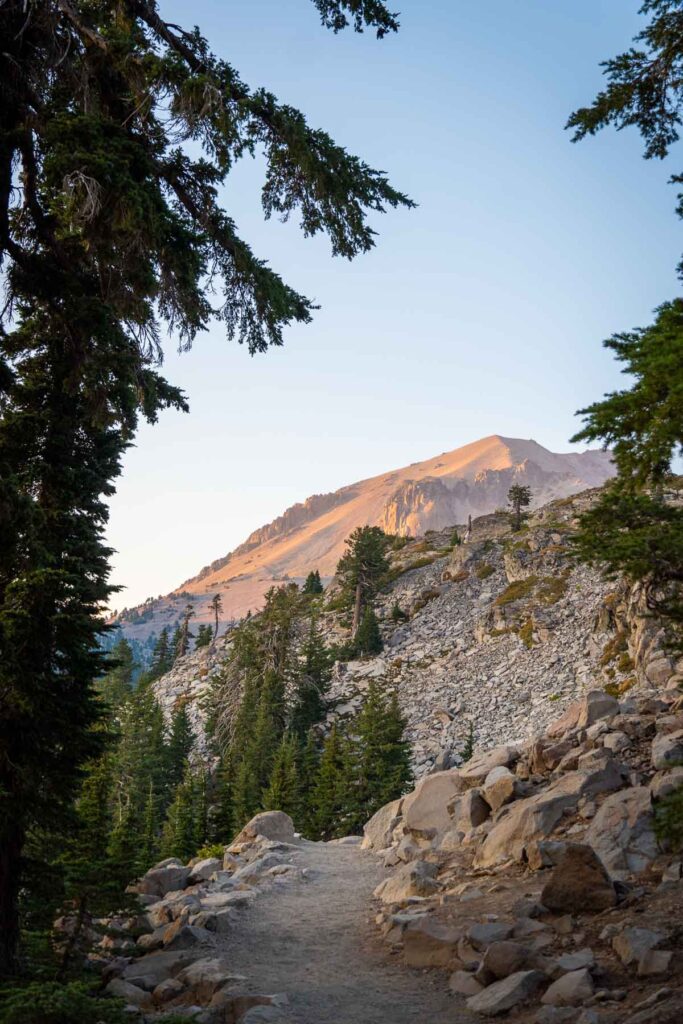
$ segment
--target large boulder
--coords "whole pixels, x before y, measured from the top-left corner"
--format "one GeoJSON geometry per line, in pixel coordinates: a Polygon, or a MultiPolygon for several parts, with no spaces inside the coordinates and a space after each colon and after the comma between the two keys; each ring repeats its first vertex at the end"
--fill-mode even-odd
{"type": "Polygon", "coordinates": [[[202,1005],[208,1004],[216,992],[222,988],[230,980],[242,980],[242,977],[231,972],[227,963],[219,958],[208,957],[197,960],[177,974],[177,981],[190,990],[192,1001],[202,1005]]]}
{"type": "Polygon", "coordinates": [[[423,916],[418,920],[410,924],[403,933],[404,953],[406,962],[409,966],[417,968],[438,967],[445,967],[458,964],[457,948],[463,933],[461,929],[446,925],[430,917],[423,916]]]}
{"type": "Polygon", "coordinates": [[[619,703],[617,699],[601,690],[596,690],[588,692],[580,703],[578,717],[576,725],[580,729],[587,729],[601,719],[613,717],[619,712],[619,703]]]}
{"type": "Polygon", "coordinates": [[[614,886],[604,866],[592,847],[584,844],[568,844],[550,878],[542,890],[541,903],[549,909],[557,913],[570,914],[601,911],[616,905],[617,898],[614,886]]]}
{"type": "Polygon", "coordinates": [[[585,836],[585,841],[592,846],[612,876],[624,880],[628,875],[640,873],[658,856],[658,845],[654,830],[654,823],[649,789],[645,787],[634,787],[611,795],[603,803],[592,822],[585,836]]]}
{"type": "Polygon", "coordinates": [[[468,832],[482,824],[490,815],[490,805],[482,798],[480,789],[473,788],[452,800],[450,807],[453,828],[457,831],[468,832]]]}
{"type": "Polygon", "coordinates": [[[125,1000],[126,1004],[137,1007],[142,1010],[147,1009],[152,1009],[153,1005],[152,998],[149,992],[142,989],[121,978],[115,978],[106,985],[105,992],[109,995],[125,1000]]]}
{"type": "Polygon", "coordinates": [[[405,828],[411,831],[433,833],[437,833],[448,829],[451,824],[448,806],[452,798],[464,790],[458,769],[431,774],[421,779],[413,790],[403,798],[402,814],[405,828]]]}
{"type": "Polygon", "coordinates": [[[600,792],[608,792],[621,786],[621,776],[615,764],[610,760],[603,767],[593,771],[575,771],[562,776],[541,792],[525,799],[518,800],[499,818],[476,855],[475,867],[488,868],[511,860],[520,861],[524,859],[527,847],[531,842],[548,836],[558,824],[565,812],[576,808],[580,799],[585,796],[593,796],[600,792]]]}
{"type": "Polygon", "coordinates": [[[592,997],[594,992],[594,984],[590,971],[586,968],[567,973],[551,984],[543,996],[541,1002],[547,1005],[560,1006],[580,1006],[585,1005],[586,1001],[592,997]]]}
{"type": "Polygon", "coordinates": [[[122,975],[123,979],[140,988],[151,991],[168,978],[175,976],[181,969],[195,960],[197,955],[184,951],[151,953],[134,961],[124,968],[122,975]]]}
{"type": "Polygon", "coordinates": [[[297,838],[293,822],[290,816],[281,811],[266,811],[256,815],[247,823],[233,842],[232,846],[248,845],[258,837],[262,837],[269,840],[288,843],[294,843],[297,838]]]}
{"type": "Polygon", "coordinates": [[[413,896],[428,896],[439,890],[439,884],[436,880],[437,865],[424,861],[403,864],[393,875],[381,882],[375,890],[374,895],[385,903],[399,903],[413,896]]]}
{"type": "Polygon", "coordinates": [[[216,858],[206,858],[196,862],[191,869],[190,882],[193,883],[204,881],[208,881],[215,872],[223,870],[223,860],[216,858]]]}
{"type": "Polygon", "coordinates": [[[659,733],[652,742],[652,763],[655,768],[661,770],[683,764],[683,729],[672,733],[659,733]]]}
{"type": "Polygon", "coordinates": [[[467,1008],[486,1017],[498,1016],[531,999],[546,982],[546,978],[543,972],[532,970],[513,973],[508,977],[489,986],[480,993],[467,999],[467,1008]]]}
{"type": "Polygon", "coordinates": [[[385,849],[391,845],[393,832],[400,820],[402,798],[386,804],[375,813],[364,826],[364,834],[361,846],[365,849],[377,851],[385,849]]]}
{"type": "Polygon", "coordinates": [[[501,765],[494,768],[487,774],[482,787],[483,798],[494,812],[514,799],[516,786],[516,776],[505,766],[501,765]]]}
{"type": "Polygon", "coordinates": [[[490,750],[475,754],[474,756],[458,769],[460,777],[467,787],[481,785],[492,770],[498,767],[509,767],[517,762],[520,755],[518,748],[508,745],[500,745],[490,750]]]}
{"type": "Polygon", "coordinates": [[[627,926],[612,939],[612,946],[622,963],[626,966],[638,963],[646,954],[655,949],[663,943],[667,937],[666,933],[646,928],[627,926]]]}
{"type": "Polygon", "coordinates": [[[188,885],[191,869],[173,862],[167,866],[151,868],[137,883],[136,889],[140,894],[163,897],[170,892],[183,889],[188,885]]]}

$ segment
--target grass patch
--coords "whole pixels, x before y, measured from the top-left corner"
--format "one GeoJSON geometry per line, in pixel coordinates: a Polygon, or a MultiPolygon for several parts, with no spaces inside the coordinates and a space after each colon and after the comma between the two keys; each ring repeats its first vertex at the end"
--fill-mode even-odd
{"type": "Polygon", "coordinates": [[[475,574],[479,580],[485,580],[493,574],[495,570],[489,563],[484,563],[475,569],[475,574]]]}
{"type": "Polygon", "coordinates": [[[537,576],[530,576],[528,578],[516,581],[510,584],[494,601],[494,606],[503,607],[527,597],[532,593],[538,581],[537,576]]]}
{"type": "Polygon", "coordinates": [[[527,649],[531,649],[533,645],[533,628],[534,624],[532,616],[531,616],[519,627],[518,635],[527,648],[527,649]]]}
{"type": "Polygon", "coordinates": [[[618,631],[614,637],[605,644],[599,663],[602,668],[606,667],[612,662],[617,660],[619,656],[627,652],[627,634],[622,631],[618,631]]]}
{"type": "Polygon", "coordinates": [[[624,673],[632,671],[634,667],[634,663],[631,657],[627,652],[623,652],[617,659],[617,668],[619,672],[624,673]]]}
{"type": "Polygon", "coordinates": [[[622,696],[635,686],[637,681],[635,677],[631,677],[620,682],[610,682],[604,687],[604,691],[613,697],[618,698],[622,696]]]}
{"type": "Polygon", "coordinates": [[[566,571],[560,575],[544,577],[538,591],[538,596],[541,603],[548,606],[554,604],[567,594],[568,586],[568,577],[569,573],[566,571]]]}

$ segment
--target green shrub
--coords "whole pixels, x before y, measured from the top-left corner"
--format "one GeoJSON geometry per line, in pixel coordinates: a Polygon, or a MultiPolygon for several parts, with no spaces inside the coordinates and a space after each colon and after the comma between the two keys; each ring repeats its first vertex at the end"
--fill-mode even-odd
{"type": "Polygon", "coordinates": [[[6,994],[0,994],[0,1024],[123,1024],[130,1021],[130,1016],[124,1010],[123,1001],[97,998],[90,994],[88,985],[81,983],[71,983],[64,985],[55,982],[31,983],[6,994]]]}
{"type": "Polygon", "coordinates": [[[195,857],[201,859],[217,858],[222,859],[224,855],[224,845],[219,843],[214,843],[203,847],[196,852],[195,857]]]}
{"type": "Polygon", "coordinates": [[[558,576],[552,576],[544,577],[538,591],[538,599],[545,605],[551,605],[557,602],[566,594],[568,587],[568,574],[566,572],[558,576]]]}
{"type": "Polygon", "coordinates": [[[654,816],[654,822],[655,832],[659,841],[664,842],[671,851],[676,852],[683,850],[683,786],[658,802],[655,807],[654,816]]]}
{"type": "Polygon", "coordinates": [[[510,584],[496,599],[494,605],[501,607],[513,603],[530,595],[534,589],[538,581],[536,576],[530,576],[528,578],[516,581],[510,584]]]}
{"type": "Polygon", "coordinates": [[[519,637],[529,650],[533,645],[533,625],[534,627],[533,617],[530,616],[525,623],[520,626],[518,633],[519,637]]]}
{"type": "Polygon", "coordinates": [[[407,620],[408,616],[406,612],[401,608],[397,601],[395,602],[392,608],[391,613],[391,619],[394,623],[398,623],[407,620]]]}
{"type": "Polygon", "coordinates": [[[475,569],[475,574],[479,580],[484,580],[493,574],[495,570],[489,563],[484,563],[475,569]]]}

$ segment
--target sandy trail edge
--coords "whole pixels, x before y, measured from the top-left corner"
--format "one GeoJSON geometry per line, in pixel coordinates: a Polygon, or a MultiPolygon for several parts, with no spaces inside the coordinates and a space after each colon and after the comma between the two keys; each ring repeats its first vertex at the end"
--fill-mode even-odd
{"type": "Polygon", "coordinates": [[[241,911],[232,933],[221,938],[218,952],[227,958],[231,969],[249,979],[240,990],[267,994],[286,993],[289,1001],[285,1016],[293,1024],[414,1024],[468,1024],[475,1019],[447,990],[444,973],[413,971],[389,956],[378,941],[369,922],[372,911],[370,894],[384,875],[376,859],[356,847],[303,842],[290,859],[300,868],[308,870],[306,879],[275,882],[271,890],[260,895],[248,909],[241,911]]]}

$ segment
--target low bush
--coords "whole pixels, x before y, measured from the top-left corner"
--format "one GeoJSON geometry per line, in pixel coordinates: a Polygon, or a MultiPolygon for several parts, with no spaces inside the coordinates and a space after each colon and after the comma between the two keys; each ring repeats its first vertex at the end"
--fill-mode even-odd
{"type": "Polygon", "coordinates": [[[495,570],[489,563],[484,563],[476,568],[475,574],[479,580],[484,580],[493,574],[495,570]]]}
{"type": "Polygon", "coordinates": [[[529,596],[533,591],[538,581],[537,576],[531,576],[525,579],[515,581],[508,586],[496,599],[494,604],[499,607],[505,606],[529,596]]]}
{"type": "Polygon", "coordinates": [[[0,992],[0,1024],[123,1024],[130,1021],[130,1014],[125,1013],[123,1001],[98,998],[92,995],[87,984],[79,983],[61,984],[54,982],[36,982],[17,988],[6,994],[0,992]]]}

